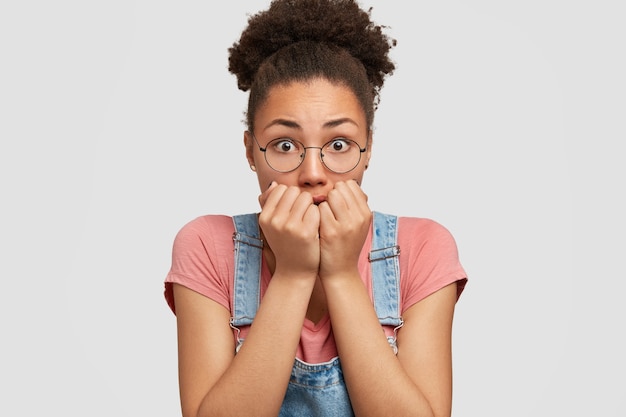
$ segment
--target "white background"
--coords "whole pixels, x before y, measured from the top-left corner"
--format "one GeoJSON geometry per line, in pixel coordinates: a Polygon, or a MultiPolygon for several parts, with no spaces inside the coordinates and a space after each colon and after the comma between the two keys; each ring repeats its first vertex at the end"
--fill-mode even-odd
{"type": "MultiPolygon", "coordinates": [[[[256,210],[257,184],[245,161],[242,137],[246,94],[237,90],[235,77],[227,72],[227,51],[245,25],[248,14],[267,7],[268,1],[5,1],[0,7],[0,245],[2,283],[0,378],[3,386],[0,415],[179,416],[176,362],[175,321],[162,296],[174,234],[190,219],[206,213],[234,214],[256,210]]],[[[626,412],[623,308],[625,243],[624,152],[626,100],[625,15],[618,1],[471,1],[410,2],[370,0],[374,20],[387,26],[399,45],[391,52],[398,69],[385,85],[376,122],[374,154],[363,185],[375,210],[433,218],[453,232],[470,281],[457,306],[454,330],[454,416],[623,416],[626,412]]]]}

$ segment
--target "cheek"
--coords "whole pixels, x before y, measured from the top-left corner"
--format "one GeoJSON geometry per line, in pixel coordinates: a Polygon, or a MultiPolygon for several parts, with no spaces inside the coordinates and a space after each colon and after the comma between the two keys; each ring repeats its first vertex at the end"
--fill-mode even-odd
{"type": "Polygon", "coordinates": [[[268,167],[263,161],[258,164],[256,173],[261,191],[265,191],[274,180],[279,184],[291,185],[290,180],[288,174],[282,174],[275,171],[268,167]]]}
{"type": "Polygon", "coordinates": [[[351,178],[352,179],[356,181],[359,185],[361,185],[365,170],[365,166],[358,165],[360,166],[356,169],[355,169],[351,178]]]}
{"type": "Polygon", "coordinates": [[[272,176],[262,170],[258,170],[257,172],[257,176],[260,187],[262,191],[264,191],[274,179],[272,176]]]}

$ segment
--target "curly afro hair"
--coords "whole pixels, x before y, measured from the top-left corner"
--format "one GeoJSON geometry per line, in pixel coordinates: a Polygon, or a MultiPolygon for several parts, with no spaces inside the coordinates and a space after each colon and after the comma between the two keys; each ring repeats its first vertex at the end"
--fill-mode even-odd
{"type": "Polygon", "coordinates": [[[383,34],[384,27],[373,23],[370,18],[371,9],[363,11],[355,0],[273,0],[268,9],[251,16],[248,20],[248,26],[242,33],[239,41],[229,48],[229,71],[237,76],[239,90],[250,91],[247,115],[248,129],[253,130],[254,112],[266,98],[270,88],[275,85],[308,80],[319,77],[351,88],[364,109],[370,127],[385,78],[393,73],[395,66],[388,56],[390,50],[397,42],[383,34]]]}

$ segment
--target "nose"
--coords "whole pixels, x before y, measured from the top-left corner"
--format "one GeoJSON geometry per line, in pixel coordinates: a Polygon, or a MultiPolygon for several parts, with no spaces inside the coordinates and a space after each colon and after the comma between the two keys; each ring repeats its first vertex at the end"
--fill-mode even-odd
{"type": "Polygon", "coordinates": [[[303,185],[322,185],[326,183],[327,179],[327,170],[323,164],[321,158],[321,153],[322,149],[318,147],[306,147],[306,152],[303,160],[299,168],[299,182],[303,185]]]}

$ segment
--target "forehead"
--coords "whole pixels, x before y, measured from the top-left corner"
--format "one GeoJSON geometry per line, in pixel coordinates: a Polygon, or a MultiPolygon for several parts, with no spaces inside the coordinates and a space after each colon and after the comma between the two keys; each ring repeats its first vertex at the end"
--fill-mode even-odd
{"type": "Polygon", "coordinates": [[[323,124],[335,119],[349,118],[355,121],[360,127],[365,125],[365,113],[356,96],[349,88],[341,84],[332,83],[324,79],[315,79],[307,81],[301,81],[273,86],[268,92],[268,96],[258,109],[255,118],[256,126],[261,129],[273,120],[278,118],[292,121],[300,125],[305,124],[323,124]]]}

